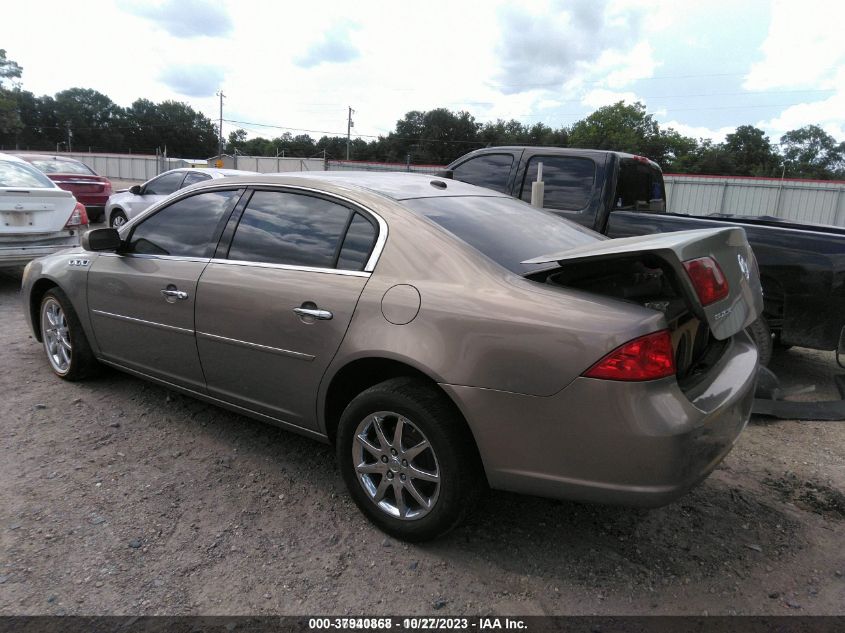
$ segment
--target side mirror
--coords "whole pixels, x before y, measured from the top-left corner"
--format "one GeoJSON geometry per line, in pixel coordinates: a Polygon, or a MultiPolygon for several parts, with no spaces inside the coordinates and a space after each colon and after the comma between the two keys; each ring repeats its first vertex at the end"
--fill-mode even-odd
{"type": "Polygon", "coordinates": [[[122,243],[118,232],[115,228],[100,228],[90,230],[83,234],[81,238],[81,245],[84,250],[93,252],[106,251],[116,251],[122,243]]]}
{"type": "Polygon", "coordinates": [[[129,192],[134,195],[141,195],[142,189],[141,185],[134,185],[128,189],[129,192]]]}

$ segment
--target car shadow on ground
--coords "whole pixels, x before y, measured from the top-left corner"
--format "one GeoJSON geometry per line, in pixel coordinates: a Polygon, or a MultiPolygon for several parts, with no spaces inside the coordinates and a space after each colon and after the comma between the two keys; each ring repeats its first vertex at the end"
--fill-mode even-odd
{"type": "MultiPolygon", "coordinates": [[[[466,523],[438,541],[410,546],[445,560],[483,560],[510,573],[547,577],[550,583],[579,583],[591,588],[620,577],[649,584],[654,577],[680,584],[729,574],[741,578],[750,567],[789,560],[790,554],[806,544],[799,524],[773,494],[762,496],[712,477],[678,501],[659,509],[639,509],[568,502],[490,491],[466,523]]],[[[227,449],[217,456],[207,455],[208,471],[202,475],[242,495],[238,503],[264,513],[259,492],[249,503],[253,474],[261,467],[277,471],[262,483],[262,491],[284,492],[291,503],[277,511],[296,514],[299,504],[318,504],[332,523],[339,520],[358,526],[338,541],[327,540],[328,549],[352,547],[356,538],[377,541],[387,538],[363,518],[349,501],[336,467],[333,448],[114,371],[108,370],[90,386],[94,391],[115,393],[118,400],[133,399],[149,402],[144,424],[179,435],[227,449]],[[301,497],[296,488],[306,475],[311,490],[301,497]]],[[[272,517],[266,517],[260,524],[272,530],[272,517]]]]}

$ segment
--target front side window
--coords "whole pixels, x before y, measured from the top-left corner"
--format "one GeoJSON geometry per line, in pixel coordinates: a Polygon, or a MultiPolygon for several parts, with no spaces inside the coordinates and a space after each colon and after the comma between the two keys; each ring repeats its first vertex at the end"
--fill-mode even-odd
{"type": "Polygon", "coordinates": [[[234,234],[228,256],[232,260],[324,268],[339,267],[356,270],[362,270],[375,238],[375,228],[367,219],[347,207],[325,199],[303,194],[274,191],[256,191],[247,206],[234,234]]]}
{"type": "Polygon", "coordinates": [[[17,188],[57,188],[52,181],[36,169],[26,164],[0,160],[0,187],[17,188]]]}
{"type": "Polygon", "coordinates": [[[531,183],[537,180],[538,164],[542,162],[543,166],[544,196],[544,208],[577,211],[586,207],[591,198],[595,180],[596,164],[590,159],[573,157],[535,156],[530,159],[524,180],[521,198],[527,202],[531,200],[531,183]]]}
{"type": "Polygon", "coordinates": [[[211,175],[199,172],[189,172],[185,177],[184,181],[182,184],[181,188],[184,188],[196,183],[205,181],[211,179],[211,175]]]}
{"type": "Polygon", "coordinates": [[[132,230],[125,252],[132,253],[205,258],[211,256],[216,246],[220,226],[234,206],[238,198],[238,192],[234,190],[201,193],[178,200],[145,219],[132,230]]]}
{"type": "Polygon", "coordinates": [[[507,181],[513,161],[513,156],[508,154],[490,154],[471,159],[457,166],[453,171],[453,179],[479,186],[488,188],[501,193],[507,193],[507,181]]]}
{"type": "Polygon", "coordinates": [[[154,179],[147,184],[143,191],[143,195],[168,195],[179,189],[182,182],[185,176],[185,172],[179,172],[177,171],[164,174],[154,179]]]}

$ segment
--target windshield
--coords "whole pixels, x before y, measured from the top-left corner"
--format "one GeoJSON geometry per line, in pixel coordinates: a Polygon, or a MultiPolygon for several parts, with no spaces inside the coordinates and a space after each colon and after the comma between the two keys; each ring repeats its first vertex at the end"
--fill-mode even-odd
{"type": "Polygon", "coordinates": [[[615,198],[614,208],[618,210],[629,210],[662,213],[666,211],[664,185],[661,171],[647,162],[630,158],[623,158],[620,163],[620,169],[615,198]]]}
{"type": "Polygon", "coordinates": [[[512,198],[463,196],[410,199],[403,201],[412,211],[431,220],[502,266],[517,274],[524,274],[547,268],[549,265],[525,265],[520,262],[543,255],[559,252],[607,238],[601,235],[555,215],[512,198]]]}
{"type": "Polygon", "coordinates": [[[17,188],[54,188],[56,187],[52,181],[36,169],[27,164],[8,161],[4,160],[0,160],[0,187],[17,188]]]}
{"type": "Polygon", "coordinates": [[[36,159],[29,162],[45,173],[79,174],[86,175],[96,175],[94,172],[81,162],[58,159],[36,159]]]}

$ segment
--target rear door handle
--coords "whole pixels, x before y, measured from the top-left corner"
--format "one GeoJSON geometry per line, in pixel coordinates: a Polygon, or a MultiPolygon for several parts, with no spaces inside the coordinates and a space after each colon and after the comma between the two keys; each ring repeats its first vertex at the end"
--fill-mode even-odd
{"type": "Polygon", "coordinates": [[[183,291],[168,288],[166,289],[162,289],[161,292],[162,295],[168,298],[173,298],[181,300],[186,300],[188,297],[188,293],[183,291]]]}
{"type": "Polygon", "coordinates": [[[298,307],[293,309],[294,312],[300,316],[306,316],[314,318],[318,320],[331,320],[333,316],[332,312],[325,310],[314,308],[315,309],[298,307]]]}

